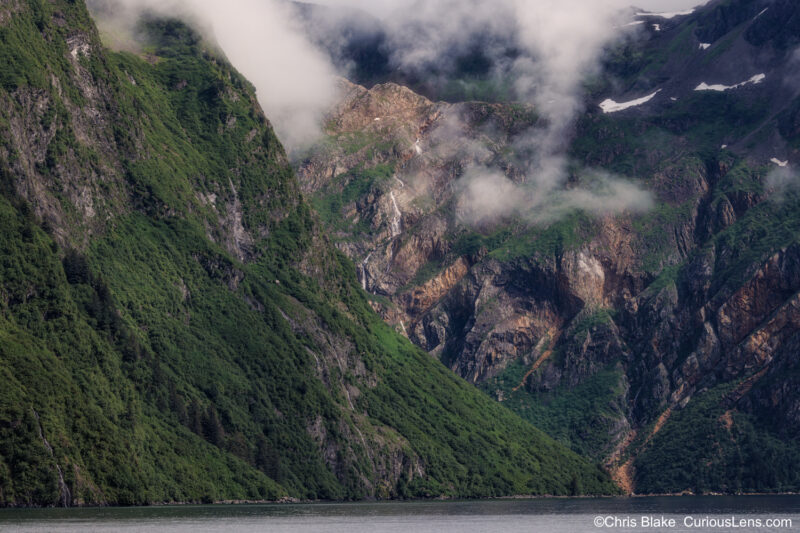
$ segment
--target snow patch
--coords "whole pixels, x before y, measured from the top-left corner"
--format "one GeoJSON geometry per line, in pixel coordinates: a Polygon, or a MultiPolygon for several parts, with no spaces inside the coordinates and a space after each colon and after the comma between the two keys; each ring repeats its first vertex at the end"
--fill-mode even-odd
{"type": "Polygon", "coordinates": [[[766,12],[769,8],[768,6],[767,8],[763,9],[760,13],[756,15],[753,19],[754,20],[758,19],[758,18],[766,12]]]}
{"type": "Polygon", "coordinates": [[[723,144],[722,146],[721,144],[721,149],[726,149],[728,145],[727,144],[723,144]]]}
{"type": "Polygon", "coordinates": [[[658,13],[642,12],[636,13],[636,16],[645,17],[657,17],[667,19],[671,19],[677,16],[681,16],[688,15],[692,14],[695,10],[693,8],[685,11],[675,12],[668,12],[658,13]]]}
{"type": "Polygon", "coordinates": [[[704,81],[693,90],[697,91],[708,91],[708,90],[721,92],[742,87],[749,84],[760,84],[767,76],[763,74],[758,74],[752,77],[748,80],[731,86],[727,86],[720,84],[707,85],[704,81]]]}
{"type": "Polygon", "coordinates": [[[645,23],[645,21],[634,21],[623,25],[622,27],[628,27],[633,26],[640,25],[645,23]]]}
{"type": "Polygon", "coordinates": [[[381,119],[379,117],[375,117],[374,120],[375,122],[379,122],[381,119]]]}
{"type": "Polygon", "coordinates": [[[652,24],[654,31],[659,32],[661,31],[661,25],[659,24],[652,24]]]}
{"type": "Polygon", "coordinates": [[[420,140],[419,138],[415,141],[414,148],[415,150],[418,155],[421,155],[423,152],[421,147],[420,146],[420,140]]]}
{"type": "Polygon", "coordinates": [[[780,167],[787,167],[789,162],[788,161],[782,161],[777,158],[773,157],[770,161],[780,167]]]}
{"type": "Polygon", "coordinates": [[[674,101],[678,101],[678,98],[674,97],[670,97],[670,100],[674,102],[674,101]]]}
{"type": "Polygon", "coordinates": [[[631,101],[619,103],[611,99],[607,99],[598,105],[605,113],[611,113],[620,111],[646,103],[653,99],[662,89],[658,89],[657,91],[647,96],[631,101]]]}
{"type": "Polygon", "coordinates": [[[710,46],[711,48],[711,43],[699,43],[699,49],[703,50],[707,50],[710,46]]]}

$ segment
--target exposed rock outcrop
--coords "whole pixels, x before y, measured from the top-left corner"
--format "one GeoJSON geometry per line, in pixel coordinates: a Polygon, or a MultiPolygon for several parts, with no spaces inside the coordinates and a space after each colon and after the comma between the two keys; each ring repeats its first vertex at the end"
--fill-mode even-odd
{"type": "MultiPolygon", "coordinates": [[[[734,404],[745,413],[770,408],[775,418],[796,429],[798,400],[787,381],[768,394],[758,384],[763,380],[780,381],[773,368],[793,365],[788,349],[797,339],[800,278],[797,244],[742,260],[745,245],[719,236],[744,224],[749,212],[769,201],[758,187],[740,187],[741,172],[732,178],[733,159],[722,157],[706,161],[693,157],[660,163],[649,183],[660,205],[658,213],[601,217],[569,228],[571,241],[565,243],[561,234],[553,245],[543,231],[500,221],[481,229],[482,238],[466,239],[475,229],[459,218],[456,207],[461,178],[469,167],[488,165],[502,170],[510,180],[524,180],[512,155],[514,136],[538,126],[535,110],[499,104],[434,104],[397,86],[385,85],[368,90],[351,86],[343,102],[332,112],[328,125],[329,143],[298,165],[303,189],[316,199],[337,196],[366,169],[387,164],[391,172],[382,180],[375,180],[334,217],[370,228],[340,229],[337,245],[361,267],[366,291],[381,296],[373,303],[387,321],[398,325],[415,342],[467,380],[481,386],[522,365],[526,372],[515,388],[496,393],[500,401],[526,390],[533,398],[575,390],[612,368],[621,378],[600,432],[602,445],[592,451],[633,484],[635,453],[647,447],[674,410],[685,408],[694,396],[720,384],[747,378],[753,383],[734,404]],[[393,230],[387,196],[402,213],[402,232],[393,230]],[[649,427],[649,437],[628,449],[638,430],[649,427]],[[356,150],[347,146],[355,132],[363,142],[356,150]],[[530,251],[515,254],[510,244],[530,251]],[[491,240],[506,230],[500,244],[491,240]]],[[[751,174],[748,179],[764,181],[764,175],[751,174]]],[[[621,154],[609,154],[609,163],[621,154]]]]}

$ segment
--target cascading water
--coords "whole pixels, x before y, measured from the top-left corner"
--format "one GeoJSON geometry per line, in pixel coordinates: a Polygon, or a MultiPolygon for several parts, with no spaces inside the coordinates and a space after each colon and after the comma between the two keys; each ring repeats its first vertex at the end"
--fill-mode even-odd
{"type": "Polygon", "coordinates": [[[363,290],[367,291],[367,265],[370,258],[373,252],[370,252],[363,261],[359,264],[359,279],[363,290]]]}
{"type": "Polygon", "coordinates": [[[390,195],[393,207],[394,215],[391,222],[391,235],[393,238],[401,233],[401,226],[402,214],[399,208],[393,190],[390,195]]]}

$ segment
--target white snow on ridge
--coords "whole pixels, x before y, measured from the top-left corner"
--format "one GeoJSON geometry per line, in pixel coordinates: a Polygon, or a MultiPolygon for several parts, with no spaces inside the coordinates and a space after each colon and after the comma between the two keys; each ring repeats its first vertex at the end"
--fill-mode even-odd
{"type": "Polygon", "coordinates": [[[661,31],[661,27],[660,24],[652,24],[653,28],[656,32],[660,32],[661,31]]]}
{"type": "Polygon", "coordinates": [[[767,8],[765,8],[758,14],[752,19],[755,20],[757,19],[766,12],[769,8],[768,6],[767,8]]]}
{"type": "Polygon", "coordinates": [[[699,49],[705,50],[709,48],[711,45],[711,43],[699,43],[699,49]]]}
{"type": "Polygon", "coordinates": [[[763,74],[758,74],[752,77],[748,80],[732,86],[727,86],[720,84],[709,85],[703,82],[694,89],[696,91],[708,91],[708,90],[720,92],[738,88],[750,84],[760,84],[767,76],[763,74]]]}
{"type": "Polygon", "coordinates": [[[647,96],[635,100],[619,103],[611,99],[607,99],[598,105],[605,113],[611,113],[620,111],[646,103],[654,98],[662,89],[658,89],[657,91],[647,96]]]}
{"type": "Polygon", "coordinates": [[[788,165],[788,160],[786,161],[782,161],[778,159],[773,157],[770,161],[780,167],[787,167],[788,165]]]}
{"type": "Polygon", "coordinates": [[[646,23],[643,21],[634,21],[625,24],[621,27],[627,27],[639,25],[646,23]]]}
{"type": "Polygon", "coordinates": [[[657,17],[666,19],[670,19],[679,16],[687,15],[692,14],[695,10],[693,8],[688,10],[679,12],[668,12],[658,13],[642,12],[636,13],[636,16],[642,16],[657,17]]]}

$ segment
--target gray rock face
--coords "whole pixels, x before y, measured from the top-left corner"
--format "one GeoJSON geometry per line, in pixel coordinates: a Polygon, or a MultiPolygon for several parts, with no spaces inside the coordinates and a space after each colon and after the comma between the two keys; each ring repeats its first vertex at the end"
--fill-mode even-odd
{"type": "MultiPolygon", "coordinates": [[[[765,198],[756,194],[735,192],[720,195],[717,183],[724,182],[730,170],[725,164],[711,171],[704,166],[668,168],[655,175],[660,197],[670,205],[689,206],[680,219],[648,233],[640,220],[624,214],[592,221],[593,229],[579,245],[550,254],[536,252],[527,257],[503,258],[481,246],[460,256],[455,243],[464,228],[448,209],[457,198],[459,174],[470,164],[453,146],[430,141],[441,120],[458,107],[418,101],[425,112],[413,113],[401,105],[397,125],[375,134],[379,139],[397,138],[396,131],[422,131],[419,145],[404,133],[406,148],[378,154],[368,143],[354,155],[316,154],[299,169],[308,193],[322,198],[337,191],[328,185],[349,172],[359,165],[394,163],[393,174],[343,210],[348,221],[368,223],[369,232],[340,234],[339,247],[355,260],[366,291],[389,298],[374,303],[385,319],[464,378],[479,385],[501,375],[513,364],[522,364],[531,370],[520,385],[533,394],[574,389],[615,364],[624,376],[616,406],[617,417],[608,421],[606,446],[598,455],[612,459],[632,431],[654,422],[665,410],[684,408],[695,394],[726,381],[745,378],[782,360],[798,326],[792,297],[800,288],[797,272],[798,248],[793,245],[763,259],[755,257],[741,280],[735,281],[723,274],[740,258],[739,244],[716,241],[715,236],[735,225],[765,198]],[[394,206],[399,209],[402,231],[391,230],[394,206]],[[659,233],[658,263],[652,267],[654,231],[659,233]],[[414,146],[427,145],[431,151],[418,154],[414,146]],[[556,349],[559,357],[544,356],[556,349]],[[680,187],[669,187],[678,177],[680,187]]],[[[737,406],[753,411],[769,405],[790,428],[797,420],[797,398],[788,384],[781,384],[770,397],[757,388],[737,406]]],[[[360,124],[371,131],[393,111],[390,106],[372,123],[346,115],[364,113],[349,105],[338,120],[341,124],[360,124]]],[[[406,91],[377,87],[372,97],[386,91],[405,102],[406,91]]],[[[506,137],[484,137],[481,142],[503,146],[506,137]]],[[[468,125],[467,130],[476,138],[483,134],[468,125]]],[[[368,93],[354,90],[362,100],[368,93]]]]}
{"type": "Polygon", "coordinates": [[[337,245],[359,265],[366,288],[385,319],[468,381],[492,391],[502,401],[527,390],[532,402],[580,390],[608,370],[620,374],[598,458],[619,461],[637,436],[644,444],[697,396],[721,384],[745,382],[732,408],[768,418],[783,435],[797,438],[799,405],[793,351],[798,339],[799,253],[792,196],[774,179],[775,159],[798,161],[798,90],[790,84],[797,9],[796,2],[733,1],[713,2],[693,15],[664,23],[662,31],[634,44],[646,52],[671,51],[661,64],[630,66],[629,78],[611,80],[620,98],[662,88],[654,103],[607,117],[591,109],[578,120],[571,153],[576,165],[606,168],[640,177],[657,201],[653,211],[638,215],[625,212],[576,222],[560,220],[544,228],[510,216],[477,225],[465,220],[461,202],[465,178],[475,166],[491,167],[516,184],[527,180],[514,139],[541,126],[534,109],[508,104],[433,103],[391,83],[368,90],[353,86],[328,120],[328,142],[298,165],[303,189],[314,198],[347,200],[332,217],[339,232],[337,245]],[[734,85],[763,71],[763,82],[727,91],[695,91],[700,83],[734,85]],[[383,165],[386,175],[363,186],[363,170],[383,165]],[[494,382],[519,378],[520,367],[525,373],[515,388],[493,390],[494,382]],[[354,199],[347,194],[356,184],[366,189],[354,199]],[[780,117],[765,126],[765,116],[780,117]]]}

